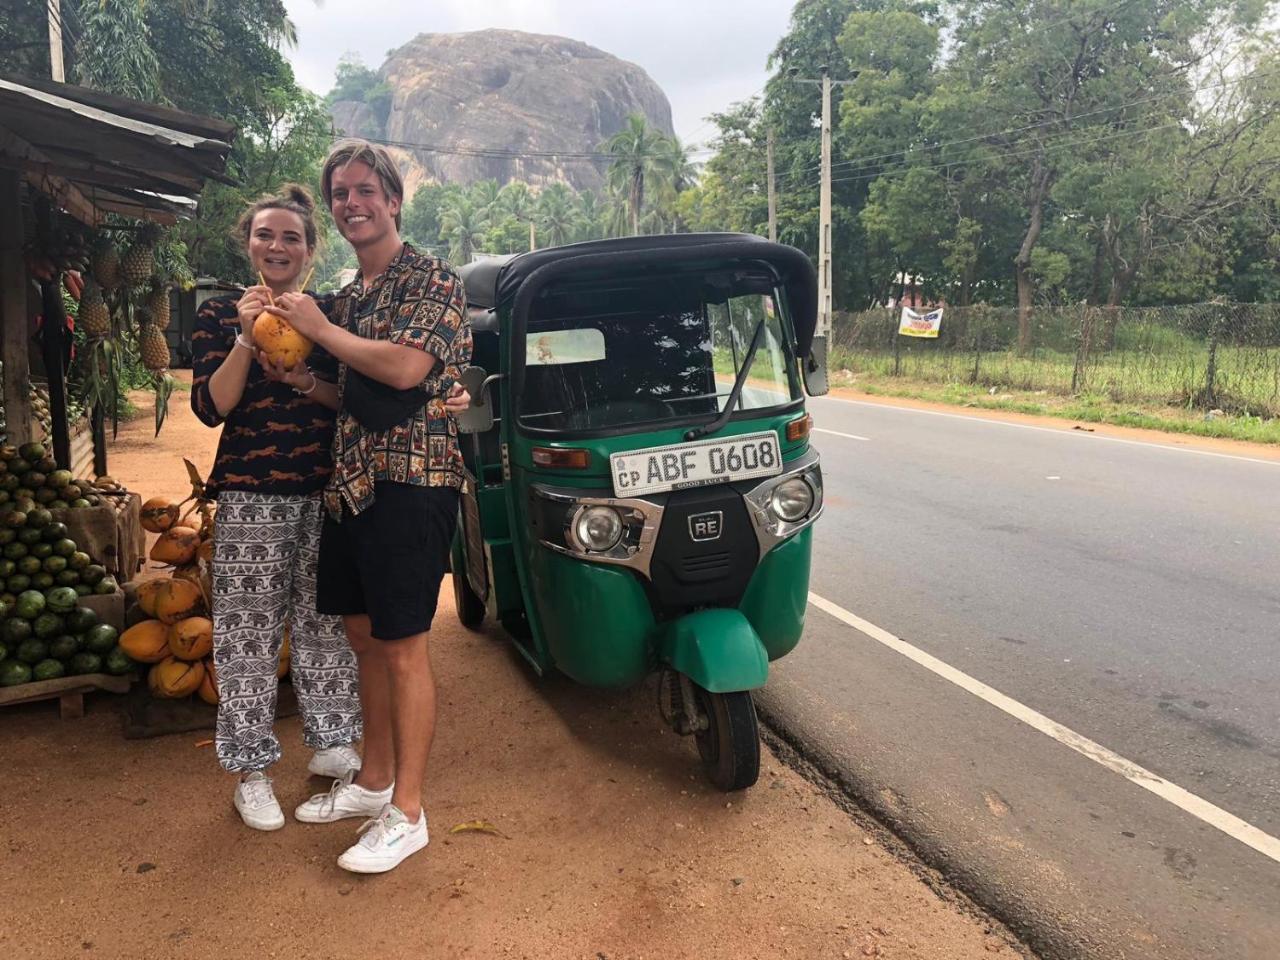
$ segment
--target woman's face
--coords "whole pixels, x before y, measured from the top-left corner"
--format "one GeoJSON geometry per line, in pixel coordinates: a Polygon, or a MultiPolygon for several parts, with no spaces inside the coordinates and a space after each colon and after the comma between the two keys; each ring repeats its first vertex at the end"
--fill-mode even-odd
{"type": "Polygon", "coordinates": [[[255,215],[251,225],[248,250],[253,266],[271,286],[287,286],[296,282],[313,251],[307,247],[304,221],[300,215],[288,210],[275,208],[260,211],[255,215]]]}

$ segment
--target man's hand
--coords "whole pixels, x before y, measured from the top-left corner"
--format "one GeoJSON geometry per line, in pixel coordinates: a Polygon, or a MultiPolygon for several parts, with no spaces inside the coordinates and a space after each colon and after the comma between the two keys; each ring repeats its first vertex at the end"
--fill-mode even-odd
{"type": "Polygon", "coordinates": [[[257,318],[268,304],[270,300],[271,293],[269,288],[261,285],[255,285],[247,288],[237,304],[237,312],[241,329],[246,338],[252,341],[253,328],[257,318]]]}
{"type": "Polygon", "coordinates": [[[454,416],[459,415],[467,409],[471,400],[470,394],[462,384],[455,382],[447,393],[444,404],[447,413],[454,416]]]}
{"type": "Polygon", "coordinates": [[[320,309],[312,298],[302,293],[290,292],[280,295],[275,301],[275,305],[266,307],[266,311],[282,317],[299,333],[315,342],[330,325],[330,321],[320,309]]]}

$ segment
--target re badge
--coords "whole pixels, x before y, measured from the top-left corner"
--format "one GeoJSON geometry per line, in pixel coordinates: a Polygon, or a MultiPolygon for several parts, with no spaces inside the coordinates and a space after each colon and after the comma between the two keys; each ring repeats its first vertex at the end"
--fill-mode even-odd
{"type": "Polygon", "coordinates": [[[688,521],[691,540],[695,542],[702,542],[716,540],[721,536],[723,521],[723,511],[712,511],[690,515],[688,521]]]}

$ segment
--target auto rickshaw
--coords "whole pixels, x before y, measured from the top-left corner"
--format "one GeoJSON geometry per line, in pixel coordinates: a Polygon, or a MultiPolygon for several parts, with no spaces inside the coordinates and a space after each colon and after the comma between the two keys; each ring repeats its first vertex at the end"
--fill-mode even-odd
{"type": "Polygon", "coordinates": [[[659,670],[659,701],[664,718],[680,735],[693,735],[710,780],[725,791],[747,788],[758,779],[760,747],[752,691],[765,685],[769,662],[790,652],[801,638],[807,602],[812,526],[824,507],[819,455],[810,448],[804,393],[826,393],[825,344],[815,340],[816,284],[810,259],[793,248],[743,234],[686,234],[593,241],[475,262],[461,268],[474,335],[474,365],[462,374],[473,404],[459,419],[467,478],[451,560],[457,612],[464,626],[477,630],[488,616],[501,624],[538,675],[554,669],[583,684],[606,687],[630,686],[659,670]]]}

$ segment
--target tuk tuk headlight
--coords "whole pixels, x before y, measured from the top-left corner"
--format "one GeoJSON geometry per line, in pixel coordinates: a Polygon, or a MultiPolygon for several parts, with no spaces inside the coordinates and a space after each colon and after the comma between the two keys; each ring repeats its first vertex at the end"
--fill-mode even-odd
{"type": "Polygon", "coordinates": [[[809,484],[802,477],[793,477],[779,483],[773,490],[769,503],[771,511],[781,519],[790,523],[802,520],[810,511],[814,504],[814,493],[809,484]]]}
{"type": "Polygon", "coordinates": [[[605,552],[617,545],[623,535],[623,521],[617,510],[608,506],[595,505],[587,507],[580,512],[574,523],[574,533],[579,543],[590,551],[605,552]]]}

